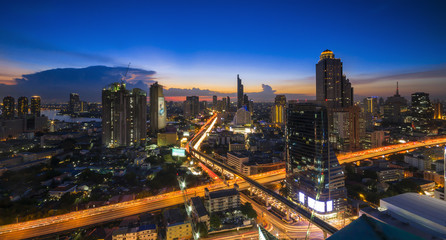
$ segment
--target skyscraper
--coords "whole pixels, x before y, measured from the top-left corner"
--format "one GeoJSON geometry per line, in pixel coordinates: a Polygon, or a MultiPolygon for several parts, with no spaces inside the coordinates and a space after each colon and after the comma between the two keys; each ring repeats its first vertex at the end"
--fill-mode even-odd
{"type": "Polygon", "coordinates": [[[407,111],[407,100],[399,94],[398,81],[397,83],[396,92],[394,96],[388,97],[386,101],[385,100],[384,111],[384,121],[388,123],[402,123],[403,121],[403,111],[407,111]]]}
{"type": "Polygon", "coordinates": [[[3,102],[2,117],[5,119],[13,119],[15,114],[15,101],[13,97],[11,96],[7,96],[3,98],[3,102]]]}
{"type": "Polygon", "coordinates": [[[353,105],[353,89],[349,81],[343,73],[343,69],[341,59],[335,58],[333,52],[329,50],[326,50],[321,53],[319,62],[316,65],[316,100],[320,102],[325,102],[325,105],[329,108],[339,108],[348,107],[353,105]]]}
{"type": "Polygon", "coordinates": [[[150,123],[151,131],[152,133],[156,133],[161,129],[165,128],[167,124],[166,119],[166,114],[167,114],[166,110],[165,101],[163,93],[163,86],[158,84],[158,82],[156,82],[150,86],[150,123]]]}
{"type": "Polygon", "coordinates": [[[21,118],[25,117],[29,110],[29,107],[28,98],[23,96],[18,98],[18,105],[17,107],[18,117],[21,118]]]}
{"type": "Polygon", "coordinates": [[[416,92],[411,95],[411,113],[413,124],[414,130],[423,132],[427,132],[429,128],[429,125],[434,116],[434,114],[432,106],[429,98],[429,94],[428,93],[420,92],[416,92]]]}
{"type": "Polygon", "coordinates": [[[226,107],[226,111],[229,112],[230,111],[231,103],[230,98],[231,97],[227,96],[227,101],[226,99],[227,104],[226,107]]]}
{"type": "Polygon", "coordinates": [[[107,147],[134,146],[145,146],[146,139],[147,101],[146,92],[135,87],[132,91],[127,90],[124,83],[114,83],[102,90],[102,142],[107,147]]]}
{"type": "Polygon", "coordinates": [[[243,106],[245,101],[244,100],[244,93],[242,81],[239,77],[239,75],[237,75],[237,109],[239,109],[243,106]]]}
{"type": "Polygon", "coordinates": [[[311,103],[302,103],[292,102],[288,104],[287,113],[286,136],[287,176],[286,181],[289,195],[294,201],[314,210],[319,214],[329,214],[341,211],[345,208],[345,204],[346,192],[344,180],[344,174],[335,154],[330,145],[328,137],[328,129],[327,112],[325,107],[311,103]]]}
{"type": "Polygon", "coordinates": [[[195,117],[199,114],[200,110],[200,107],[199,96],[187,96],[183,106],[184,114],[187,117],[195,117]]]}
{"type": "Polygon", "coordinates": [[[434,102],[433,107],[434,105],[434,119],[443,119],[443,114],[444,116],[443,109],[443,105],[440,101],[436,100],[438,101],[434,102]]]}
{"type": "Polygon", "coordinates": [[[276,95],[275,99],[275,103],[272,107],[271,113],[271,117],[272,123],[283,124],[285,123],[286,119],[286,96],[284,95],[276,95]]]}
{"type": "Polygon", "coordinates": [[[213,107],[212,105],[213,110],[217,110],[218,100],[217,96],[215,94],[213,97],[213,103],[212,101],[213,107]]]}
{"type": "Polygon", "coordinates": [[[41,100],[40,96],[32,96],[31,99],[31,104],[30,111],[31,109],[31,114],[37,117],[40,117],[41,113],[41,100]]]}
{"type": "Polygon", "coordinates": [[[72,113],[79,113],[81,109],[81,105],[80,98],[78,93],[70,93],[69,106],[69,111],[72,113]]]}

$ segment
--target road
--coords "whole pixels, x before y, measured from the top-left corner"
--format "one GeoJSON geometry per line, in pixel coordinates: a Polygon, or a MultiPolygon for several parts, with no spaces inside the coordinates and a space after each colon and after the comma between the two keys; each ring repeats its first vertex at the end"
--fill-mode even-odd
{"type": "Polygon", "coordinates": [[[412,149],[417,148],[430,146],[435,145],[439,145],[446,144],[446,138],[442,137],[444,138],[430,139],[432,140],[417,141],[400,144],[387,146],[371,149],[350,153],[337,156],[338,160],[339,160],[340,164],[349,163],[363,160],[384,155],[395,153],[412,149]]]}
{"type": "MultiPolygon", "coordinates": [[[[0,227],[0,239],[8,240],[30,238],[64,231],[87,226],[142,213],[156,210],[184,203],[183,197],[180,191],[175,191],[151,197],[96,208],[79,211],[57,216],[30,221],[16,224],[5,225],[0,227]]],[[[267,183],[282,180],[285,176],[285,170],[277,170],[266,173],[255,175],[255,180],[261,183],[267,183]]],[[[204,196],[204,188],[208,187],[210,191],[219,190],[227,188],[225,184],[220,182],[216,183],[187,189],[188,196],[204,196]]],[[[250,186],[241,179],[228,180],[231,187],[236,181],[242,191],[250,186]]]]}

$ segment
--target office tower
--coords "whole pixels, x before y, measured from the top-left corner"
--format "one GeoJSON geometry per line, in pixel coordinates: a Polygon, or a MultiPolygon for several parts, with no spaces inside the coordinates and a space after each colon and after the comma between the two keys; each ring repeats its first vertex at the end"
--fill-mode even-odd
{"type": "Polygon", "coordinates": [[[150,86],[150,120],[151,132],[154,133],[158,132],[160,129],[164,129],[165,128],[167,124],[166,115],[167,115],[164,96],[163,93],[163,86],[158,84],[158,82],[156,82],[150,86]]]}
{"type": "Polygon", "coordinates": [[[7,96],[3,98],[3,102],[2,117],[5,119],[13,119],[15,115],[15,102],[14,98],[10,96],[7,96]]]}
{"type": "Polygon", "coordinates": [[[231,97],[227,96],[227,101],[226,99],[227,104],[226,107],[226,111],[229,112],[230,111],[231,103],[230,98],[231,97]]]}
{"type": "Polygon", "coordinates": [[[207,110],[207,101],[201,101],[200,104],[200,112],[203,112],[207,110]]]}
{"type": "Polygon", "coordinates": [[[213,103],[212,101],[213,105],[212,106],[213,110],[217,110],[218,100],[216,95],[214,95],[213,98],[213,103]]]}
{"type": "Polygon", "coordinates": [[[333,52],[329,50],[326,50],[321,53],[319,62],[316,65],[316,100],[320,102],[325,102],[325,105],[329,108],[339,108],[348,107],[353,105],[353,89],[350,82],[343,73],[343,69],[341,59],[335,58],[333,52]]]}
{"type": "Polygon", "coordinates": [[[41,113],[41,100],[40,96],[32,96],[31,99],[31,107],[30,105],[31,114],[37,117],[40,117],[41,113]]]}
{"type": "Polygon", "coordinates": [[[364,108],[365,112],[366,112],[373,116],[378,116],[379,114],[379,109],[378,98],[375,96],[371,96],[373,97],[368,97],[363,99],[364,108]]]}
{"type": "Polygon", "coordinates": [[[242,81],[239,77],[239,75],[237,75],[237,109],[240,109],[244,104],[244,91],[242,81]]]}
{"type": "Polygon", "coordinates": [[[286,118],[286,96],[284,95],[276,95],[275,99],[275,103],[272,107],[271,113],[271,117],[272,123],[281,124],[285,124],[286,118]]]}
{"type": "Polygon", "coordinates": [[[80,98],[78,93],[70,93],[69,106],[69,112],[72,113],[79,113],[81,110],[81,105],[80,98]]]}
{"type": "Polygon", "coordinates": [[[433,104],[434,110],[434,119],[443,119],[443,104],[439,101],[438,100],[433,104]]]}
{"type": "Polygon", "coordinates": [[[399,94],[398,82],[397,81],[396,94],[392,96],[387,98],[384,105],[384,121],[391,124],[395,124],[402,123],[403,121],[403,112],[407,111],[407,100],[399,94]]]}
{"type": "Polygon", "coordinates": [[[190,118],[190,117],[194,118],[195,117],[199,114],[200,110],[200,106],[199,97],[197,96],[187,96],[183,106],[184,116],[190,118]]]}
{"type": "Polygon", "coordinates": [[[287,188],[289,195],[294,201],[314,210],[319,214],[331,214],[344,210],[345,206],[346,192],[344,180],[344,174],[335,154],[330,145],[328,137],[328,125],[327,112],[325,107],[311,103],[298,103],[293,101],[288,104],[287,111],[286,136],[287,178],[287,188]]]}
{"type": "Polygon", "coordinates": [[[433,119],[434,114],[432,106],[429,98],[429,94],[428,93],[420,92],[416,92],[411,95],[411,113],[413,124],[413,126],[414,130],[423,132],[427,132],[432,119],[433,119]]]}
{"type": "Polygon", "coordinates": [[[135,87],[132,91],[127,90],[124,83],[114,83],[102,90],[102,143],[107,147],[136,146],[145,146],[146,139],[147,101],[146,92],[135,87]]]}
{"type": "Polygon", "coordinates": [[[25,117],[28,114],[29,108],[28,98],[23,96],[18,98],[18,105],[17,107],[18,117],[21,118],[25,117]]]}

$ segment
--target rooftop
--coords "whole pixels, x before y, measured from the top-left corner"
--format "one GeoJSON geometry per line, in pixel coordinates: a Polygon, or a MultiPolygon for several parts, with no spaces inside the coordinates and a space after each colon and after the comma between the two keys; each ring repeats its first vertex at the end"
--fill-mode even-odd
{"type": "Polygon", "coordinates": [[[376,220],[365,215],[362,216],[328,238],[328,240],[354,239],[359,238],[363,240],[389,239],[393,239],[395,240],[399,239],[403,240],[419,240],[423,239],[419,237],[392,226],[376,220]]]}
{"type": "Polygon", "coordinates": [[[430,221],[438,224],[442,226],[446,227],[446,205],[444,201],[415,193],[404,193],[396,196],[385,198],[380,200],[380,205],[383,205],[383,202],[393,205],[412,215],[415,215],[420,218],[426,219],[430,221]]]}
{"type": "Polygon", "coordinates": [[[198,216],[201,217],[209,214],[207,212],[200,197],[194,197],[192,198],[191,199],[192,203],[197,212],[198,216]]]}
{"type": "Polygon", "coordinates": [[[219,198],[223,197],[227,197],[237,195],[240,193],[234,188],[231,189],[228,189],[216,191],[210,192],[209,195],[211,199],[219,198]]]}

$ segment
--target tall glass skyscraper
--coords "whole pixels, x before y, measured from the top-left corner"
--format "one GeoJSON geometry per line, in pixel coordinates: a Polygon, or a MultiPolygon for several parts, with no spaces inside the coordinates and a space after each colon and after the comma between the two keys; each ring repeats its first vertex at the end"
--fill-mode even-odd
{"type": "Polygon", "coordinates": [[[15,114],[15,101],[13,97],[11,96],[7,96],[3,98],[3,102],[2,117],[5,119],[13,119],[15,114]]]}
{"type": "Polygon", "coordinates": [[[329,142],[328,126],[327,119],[327,112],[325,107],[311,103],[299,103],[292,101],[288,104],[287,113],[286,136],[287,174],[287,186],[289,197],[296,202],[322,215],[336,213],[341,211],[345,208],[346,202],[346,192],[344,180],[344,173],[329,142]]]}
{"type": "Polygon", "coordinates": [[[242,81],[239,77],[239,75],[237,75],[237,110],[244,106],[244,102],[245,104],[244,93],[244,88],[242,82],[242,81]]]}

